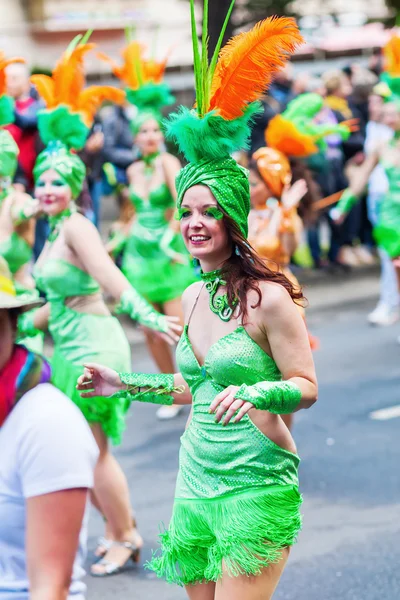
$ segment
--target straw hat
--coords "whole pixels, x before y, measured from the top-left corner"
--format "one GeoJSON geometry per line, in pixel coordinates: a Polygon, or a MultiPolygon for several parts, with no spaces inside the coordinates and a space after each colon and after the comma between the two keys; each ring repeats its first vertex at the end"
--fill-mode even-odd
{"type": "Polygon", "coordinates": [[[18,294],[18,296],[6,261],[0,255],[0,309],[5,309],[20,308],[24,310],[28,310],[34,308],[43,304],[43,300],[34,296],[32,292],[18,294]]]}

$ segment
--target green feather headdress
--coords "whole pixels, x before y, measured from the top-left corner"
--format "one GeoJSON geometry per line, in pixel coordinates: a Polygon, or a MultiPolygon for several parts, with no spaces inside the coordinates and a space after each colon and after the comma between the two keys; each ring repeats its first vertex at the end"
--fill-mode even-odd
{"type": "Polygon", "coordinates": [[[31,80],[46,104],[47,109],[40,111],[38,118],[38,128],[41,137],[47,148],[38,156],[34,171],[35,180],[47,169],[55,169],[59,174],[70,186],[74,197],[78,196],[84,181],[86,169],[84,163],[70,150],[80,150],[85,144],[95,113],[105,100],[122,103],[124,99],[124,92],[112,86],[93,86],[85,87],[85,79],[83,59],[87,52],[96,46],[87,42],[92,32],[88,32],[85,36],[79,35],[74,38],[57,63],[51,77],[46,75],[32,75],[31,80]]]}
{"type": "Polygon", "coordinates": [[[161,123],[162,117],[161,112],[163,108],[174,103],[175,99],[169,87],[163,80],[169,54],[168,52],[162,61],[157,61],[153,58],[149,59],[144,57],[144,46],[137,41],[132,39],[131,31],[127,30],[128,45],[121,51],[123,62],[121,66],[108,56],[102,53],[97,56],[111,65],[113,74],[127,86],[125,91],[128,102],[136,106],[139,112],[138,118],[133,121],[132,126],[135,134],[146,119],[152,118],[161,123]]]}
{"type": "Polygon", "coordinates": [[[324,100],[319,94],[307,93],[299,96],[290,102],[287,108],[283,113],[272,118],[266,128],[265,135],[267,146],[279,151],[288,156],[306,157],[326,148],[325,137],[334,134],[339,135],[343,140],[347,140],[351,132],[357,128],[357,120],[351,120],[336,125],[315,123],[314,119],[324,106],[324,100]]]}
{"type": "Polygon", "coordinates": [[[288,57],[303,40],[294,20],[289,18],[269,18],[256,24],[251,31],[235,36],[221,49],[223,39],[235,0],[231,3],[211,61],[208,60],[208,0],[204,0],[201,48],[198,43],[194,5],[194,0],[190,0],[196,97],[196,104],[192,110],[183,107],[166,122],[167,139],[175,141],[189,163],[180,173],[177,179],[178,208],[181,204],[185,193],[193,185],[207,185],[224,211],[234,218],[242,235],[247,237],[247,218],[250,207],[250,198],[247,172],[230,157],[232,153],[247,146],[252,119],[259,109],[259,100],[265,92],[275,73],[283,67],[288,57]]]}

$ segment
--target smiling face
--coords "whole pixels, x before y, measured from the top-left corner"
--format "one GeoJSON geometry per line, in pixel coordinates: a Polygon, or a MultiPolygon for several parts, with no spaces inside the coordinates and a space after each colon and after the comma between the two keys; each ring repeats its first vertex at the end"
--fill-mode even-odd
{"type": "Polygon", "coordinates": [[[149,119],[143,123],[135,137],[135,143],[143,156],[147,156],[161,150],[161,146],[164,139],[159,123],[154,119],[149,119]]]}
{"type": "Polygon", "coordinates": [[[42,174],[36,183],[35,192],[35,196],[39,203],[39,210],[49,216],[55,216],[68,208],[72,198],[71,190],[69,186],[54,169],[49,169],[42,174]]]}
{"type": "Polygon", "coordinates": [[[201,185],[197,185],[188,189],[184,196],[180,210],[181,231],[187,248],[191,255],[201,261],[213,262],[218,265],[228,258],[231,254],[232,249],[227,230],[216,200],[208,187],[201,185]]]}

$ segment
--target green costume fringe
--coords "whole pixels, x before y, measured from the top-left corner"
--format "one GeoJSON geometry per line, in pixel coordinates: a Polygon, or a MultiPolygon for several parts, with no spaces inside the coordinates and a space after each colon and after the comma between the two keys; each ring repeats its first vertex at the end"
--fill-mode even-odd
{"type": "Polygon", "coordinates": [[[280,561],[282,549],[293,544],[301,527],[301,518],[299,510],[302,499],[297,489],[291,486],[277,486],[273,488],[263,488],[207,500],[192,500],[176,499],[169,530],[160,534],[162,554],[156,553],[146,567],[156,572],[157,576],[165,578],[167,582],[188,585],[208,581],[216,581],[221,578],[223,563],[230,576],[249,575],[258,575],[266,566],[280,561]]]}

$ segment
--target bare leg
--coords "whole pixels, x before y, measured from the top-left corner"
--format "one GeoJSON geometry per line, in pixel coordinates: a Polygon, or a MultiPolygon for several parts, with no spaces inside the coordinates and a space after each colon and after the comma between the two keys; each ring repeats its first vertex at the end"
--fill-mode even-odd
{"type": "Polygon", "coordinates": [[[215,591],[216,585],[213,581],[208,583],[203,583],[191,586],[186,586],[186,591],[190,600],[214,600],[215,596],[215,591]]]}
{"type": "Polygon", "coordinates": [[[216,583],[216,587],[215,600],[271,600],[278,584],[286,564],[290,550],[286,547],[282,552],[282,559],[277,563],[265,568],[259,576],[250,577],[246,576],[230,577],[224,572],[222,579],[216,583]]]}
{"type": "MultiPolygon", "coordinates": [[[[129,495],[129,491],[126,478],[120,466],[109,450],[107,439],[99,424],[93,424],[92,430],[100,451],[99,459],[95,469],[95,478],[94,491],[98,506],[105,517],[113,540],[133,542],[136,546],[141,547],[143,542],[136,529],[132,529],[132,512],[129,495]]],[[[129,557],[131,552],[128,548],[114,546],[106,554],[107,560],[123,565],[129,557]]],[[[92,572],[101,573],[106,569],[100,565],[93,565],[92,572]]]]}

